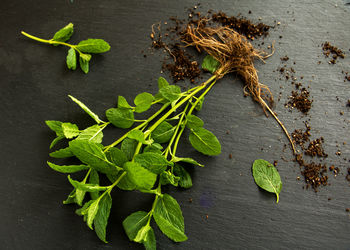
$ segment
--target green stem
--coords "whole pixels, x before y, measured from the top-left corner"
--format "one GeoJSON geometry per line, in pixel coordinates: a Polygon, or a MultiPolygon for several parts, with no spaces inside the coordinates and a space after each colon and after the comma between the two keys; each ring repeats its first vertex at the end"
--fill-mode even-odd
{"type": "Polygon", "coordinates": [[[157,192],[160,194],[156,194],[155,199],[152,205],[152,207],[149,213],[148,214],[149,217],[148,220],[147,224],[149,224],[151,219],[157,203],[158,201],[159,196],[161,196],[161,184],[159,184],[157,190],[157,192]]]}
{"type": "Polygon", "coordinates": [[[116,186],[127,173],[128,172],[124,171],[113,184],[109,187],[107,191],[110,193],[112,189],[116,186]]]}
{"type": "Polygon", "coordinates": [[[77,47],[74,45],[73,45],[66,43],[52,40],[48,40],[36,37],[27,33],[23,31],[20,32],[25,36],[27,36],[27,37],[32,39],[43,43],[54,44],[62,45],[67,46],[73,48],[77,47]]]}

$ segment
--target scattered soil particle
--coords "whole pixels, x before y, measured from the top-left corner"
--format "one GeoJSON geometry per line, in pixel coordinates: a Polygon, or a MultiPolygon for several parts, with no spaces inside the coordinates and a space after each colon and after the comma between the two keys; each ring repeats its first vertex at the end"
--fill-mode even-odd
{"type": "Polygon", "coordinates": [[[300,129],[296,129],[292,134],[292,137],[293,141],[295,144],[300,146],[303,150],[305,149],[304,144],[309,141],[311,127],[310,126],[307,122],[305,122],[306,130],[304,132],[300,129]]]}
{"type": "Polygon", "coordinates": [[[324,143],[324,138],[322,137],[319,138],[314,140],[310,142],[308,148],[304,151],[305,155],[308,155],[314,157],[316,156],[321,157],[328,157],[328,156],[324,151],[322,145],[323,141],[324,143]]]}
{"type": "Polygon", "coordinates": [[[289,57],[287,56],[282,57],[280,58],[282,62],[283,61],[288,61],[289,59],[289,57]]]}
{"type": "Polygon", "coordinates": [[[345,80],[350,81],[350,73],[349,72],[345,72],[345,80]]]}
{"type": "Polygon", "coordinates": [[[287,106],[293,109],[294,108],[296,108],[301,112],[305,114],[307,114],[310,109],[311,109],[311,105],[313,101],[309,99],[310,95],[309,91],[305,88],[303,88],[298,91],[292,91],[291,95],[287,104],[287,106]]]}
{"type": "Polygon", "coordinates": [[[350,208],[346,208],[345,210],[346,212],[350,212],[350,208]]]}
{"type": "Polygon", "coordinates": [[[322,44],[323,53],[326,57],[330,57],[330,55],[332,59],[329,62],[329,64],[335,64],[338,57],[342,58],[342,60],[345,56],[344,52],[338,48],[332,45],[328,42],[326,42],[322,44]]]}

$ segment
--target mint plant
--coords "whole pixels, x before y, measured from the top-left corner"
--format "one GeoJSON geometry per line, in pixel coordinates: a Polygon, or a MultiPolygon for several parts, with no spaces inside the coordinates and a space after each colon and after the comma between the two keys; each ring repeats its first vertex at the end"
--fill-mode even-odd
{"type": "Polygon", "coordinates": [[[69,47],[69,49],[67,53],[66,62],[68,69],[76,70],[79,59],[79,63],[81,70],[85,73],[89,73],[89,62],[92,58],[92,54],[104,53],[110,50],[110,46],[107,42],[102,39],[90,39],[84,40],[75,45],[70,44],[66,42],[70,39],[73,34],[74,28],[72,23],[69,23],[68,25],[56,32],[52,38],[48,40],[36,37],[27,33],[23,31],[21,33],[25,36],[39,42],[50,44],[56,46],[61,45],[69,47]],[[78,60],[77,57],[77,52],[78,54],[78,60]]]}
{"type": "MultiPolygon", "coordinates": [[[[118,106],[106,110],[107,121],[102,120],[84,104],[74,97],[68,96],[78,105],[97,123],[85,129],[81,129],[74,123],[46,120],[47,126],[56,133],[56,138],[52,141],[50,148],[54,147],[59,140],[68,140],[68,146],[51,152],[50,156],[54,158],[61,158],[76,157],[81,163],[77,165],[58,165],[47,161],[49,167],[58,172],[69,174],[81,171],[86,171],[85,177],[81,180],[76,180],[68,174],[68,180],[73,188],[67,199],[62,203],[67,204],[75,203],[81,207],[75,211],[81,216],[89,228],[94,229],[97,235],[103,242],[107,242],[106,237],[106,229],[112,203],[111,191],[118,188],[124,190],[141,192],[154,195],[154,201],[152,206],[144,211],[134,211],[122,223],[128,238],[132,241],[144,244],[146,249],[156,249],[156,239],[150,223],[153,218],[161,231],[168,237],[177,243],[188,239],[185,233],[184,220],[180,206],[176,200],[168,194],[162,192],[162,186],[169,185],[190,188],[192,184],[191,176],[187,173],[185,164],[189,164],[204,167],[195,160],[178,154],[177,150],[185,128],[190,131],[189,140],[193,148],[205,155],[213,156],[221,153],[221,146],[216,136],[206,129],[202,120],[192,113],[200,110],[205,96],[214,85],[218,77],[214,75],[202,84],[183,92],[178,85],[170,85],[162,76],[158,80],[159,92],[155,95],[148,93],[141,93],[134,98],[134,105],[130,105],[124,97],[118,96],[118,106]],[[125,134],[109,145],[102,145],[103,131],[108,125],[127,130],[125,134]],[[161,107],[145,120],[138,120],[134,117],[139,113],[146,112],[153,104],[161,107]],[[106,186],[101,185],[99,180],[101,175],[106,175],[111,184],[106,186]]],[[[209,56],[203,61],[203,68],[214,73],[220,65],[216,60],[209,56]]]]}

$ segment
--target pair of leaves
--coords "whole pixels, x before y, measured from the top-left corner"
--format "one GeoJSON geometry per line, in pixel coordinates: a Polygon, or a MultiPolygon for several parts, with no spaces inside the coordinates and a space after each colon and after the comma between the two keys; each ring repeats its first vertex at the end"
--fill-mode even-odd
{"type": "Polygon", "coordinates": [[[186,125],[191,131],[189,138],[191,144],[195,149],[203,154],[207,155],[211,155],[211,156],[220,154],[221,152],[221,145],[219,141],[216,136],[209,131],[205,129],[202,127],[204,123],[201,119],[193,115],[189,115],[186,119],[186,125]]]}
{"type": "Polygon", "coordinates": [[[277,201],[276,201],[278,204],[279,200],[279,193],[281,192],[282,188],[282,184],[280,176],[277,170],[272,164],[267,161],[260,159],[254,161],[252,169],[254,179],[257,185],[261,188],[269,192],[277,194],[276,195],[277,201]]]}

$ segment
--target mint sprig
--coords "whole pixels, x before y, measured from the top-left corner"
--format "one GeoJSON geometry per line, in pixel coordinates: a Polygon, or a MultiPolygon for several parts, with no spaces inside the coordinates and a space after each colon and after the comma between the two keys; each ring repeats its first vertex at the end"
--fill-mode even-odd
{"type": "Polygon", "coordinates": [[[104,53],[110,50],[110,46],[107,42],[102,39],[89,39],[81,41],[76,45],[65,43],[72,37],[74,30],[74,24],[70,23],[55,33],[53,37],[48,40],[36,37],[27,33],[23,31],[21,33],[27,37],[40,42],[50,44],[55,46],[62,45],[71,48],[68,50],[66,60],[67,68],[72,70],[76,70],[78,62],[82,71],[85,73],[89,73],[89,63],[92,57],[91,53],[92,54],[104,53]],[[79,56],[77,59],[77,55],[79,56]]]}

